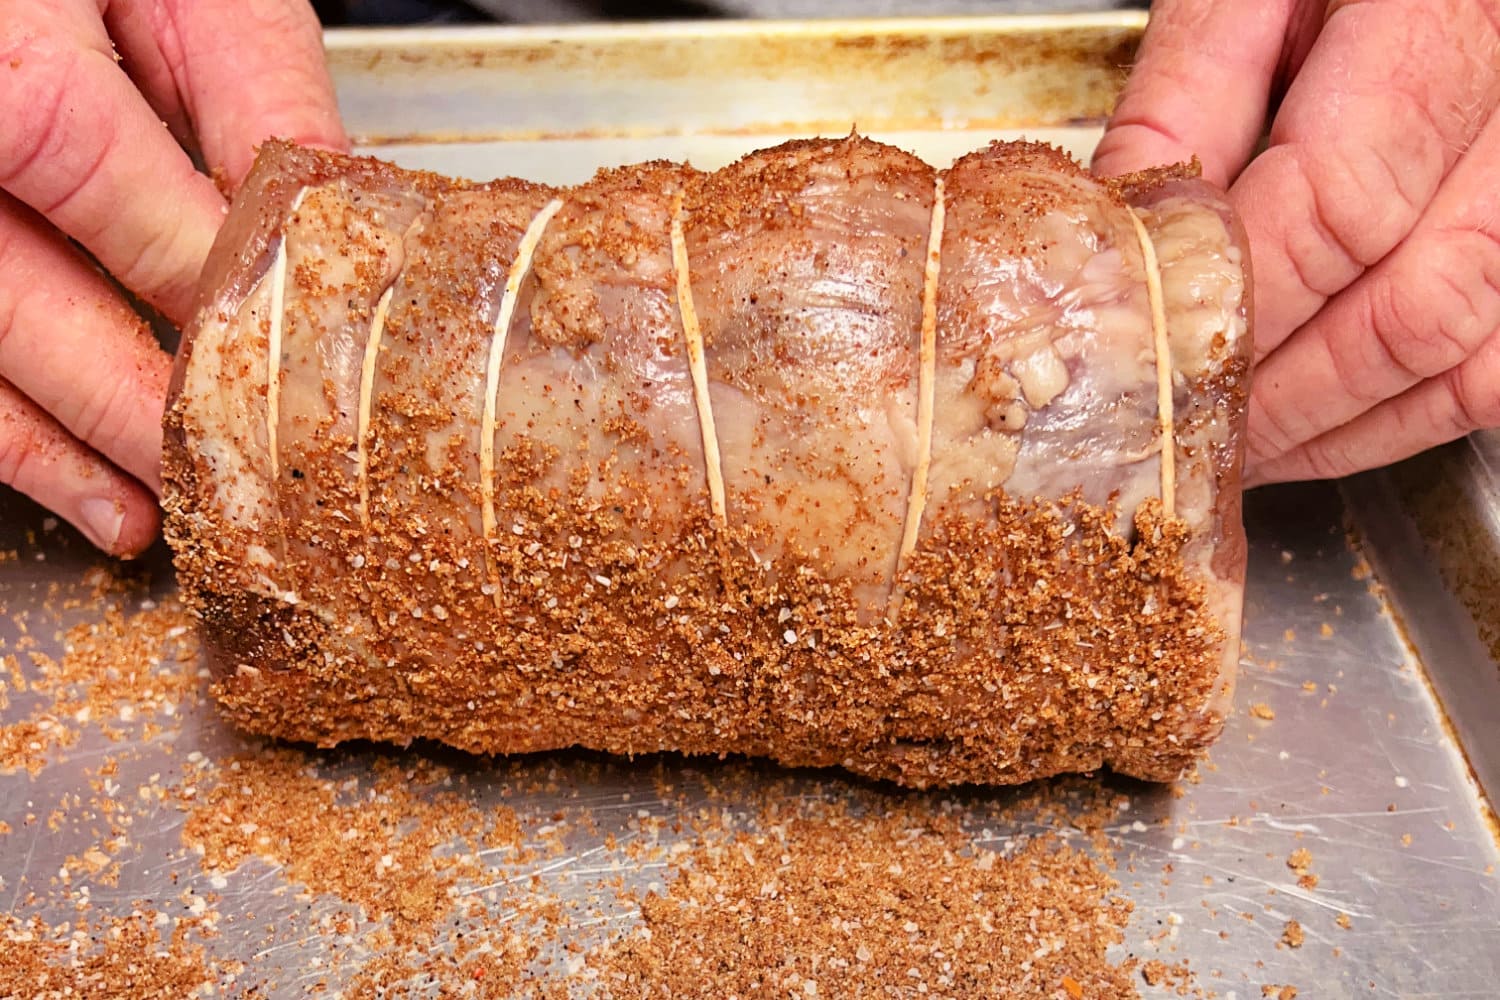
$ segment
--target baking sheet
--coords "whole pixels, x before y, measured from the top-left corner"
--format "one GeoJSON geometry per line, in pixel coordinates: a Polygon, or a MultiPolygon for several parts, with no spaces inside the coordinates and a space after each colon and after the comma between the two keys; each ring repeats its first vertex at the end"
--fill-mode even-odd
{"type": "MultiPolygon", "coordinates": [[[[1265,490],[1249,497],[1250,575],[1238,710],[1199,776],[1171,788],[1100,778],[1129,804],[1106,830],[1134,916],[1120,954],[1190,961],[1198,990],[1249,1000],[1266,984],[1295,984],[1302,996],[1491,997],[1500,978],[1500,845],[1465,754],[1494,754],[1496,727],[1466,726],[1467,749],[1441,711],[1428,680],[1474,669],[1474,649],[1428,652],[1425,666],[1392,607],[1417,569],[1437,570],[1428,549],[1379,548],[1381,531],[1361,530],[1372,560],[1348,542],[1350,509],[1376,528],[1420,530],[1407,507],[1371,505],[1376,490],[1307,486],[1265,490]],[[1317,886],[1303,885],[1286,860],[1299,847],[1309,850],[1317,886]],[[1299,949],[1278,944],[1286,921],[1296,919],[1307,935],[1299,949]]],[[[993,137],[1022,133],[1058,140],[1081,154],[1094,142],[1141,21],[1135,14],[1073,18],[529,31],[350,33],[330,39],[341,102],[366,147],[403,163],[479,177],[511,173],[565,182],[617,161],[672,155],[709,167],[786,135],[870,130],[940,163],[993,137]]],[[[254,859],[227,875],[211,876],[183,838],[183,791],[208,761],[256,746],[224,728],[203,701],[188,696],[146,719],[121,704],[81,725],[78,743],[44,752],[41,769],[0,776],[0,898],[13,916],[72,921],[82,897],[93,914],[127,914],[144,899],[191,909],[210,898],[218,929],[207,948],[247,965],[223,990],[296,997],[320,983],[337,993],[360,962],[330,966],[329,937],[310,928],[348,906],[326,894],[301,894],[279,868],[254,859]],[[97,806],[100,794],[129,804],[128,841],[98,873],[76,861],[110,834],[97,806]]],[[[360,748],[310,756],[323,773],[360,779],[378,761],[440,760],[455,776],[449,789],[480,808],[508,804],[539,851],[533,859],[506,852],[485,859],[485,878],[459,887],[482,895],[535,878],[550,893],[582,903],[605,872],[625,890],[663,878],[662,863],[634,861],[628,847],[650,833],[666,851],[690,833],[649,822],[673,817],[734,777],[746,787],[780,781],[787,794],[834,799],[870,787],[832,774],[787,774],[765,766],[659,757],[629,762],[568,753],[493,763],[419,748],[406,754],[360,748]]],[[[164,551],[125,576],[101,574],[83,542],[27,502],[6,495],[0,508],[0,650],[30,679],[64,656],[61,630],[100,618],[107,602],[130,612],[170,598],[173,584],[164,551]]],[[[1061,783],[959,795],[874,793],[956,809],[977,847],[1003,849],[1042,826],[1042,813],[1076,786],[1061,783]]],[[[568,932],[582,943],[602,940],[635,925],[631,905],[606,901],[600,914],[568,932]]],[[[1466,605],[1444,586],[1423,588],[1425,621],[1451,611],[1447,635],[1474,628],[1466,605]]],[[[0,706],[0,725],[26,721],[44,699],[12,684],[0,706]]],[[[356,953],[374,925],[357,921],[344,936],[356,953]]]]}

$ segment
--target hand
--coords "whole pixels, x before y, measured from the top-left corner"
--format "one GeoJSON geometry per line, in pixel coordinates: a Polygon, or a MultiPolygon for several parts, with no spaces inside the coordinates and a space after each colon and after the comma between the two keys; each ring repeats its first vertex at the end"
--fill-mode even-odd
{"type": "Polygon", "coordinates": [[[156,535],[162,412],[171,363],[140,318],[75,243],[88,251],[117,281],[179,326],[190,317],[197,277],[227,207],[212,179],[196,171],[183,145],[194,146],[208,166],[233,186],[248,172],[257,143],[273,135],[338,148],[347,146],[324,63],[318,20],[304,0],[0,0],[0,481],[25,492],[74,524],[105,552],[138,554],[156,535]]]}
{"type": "Polygon", "coordinates": [[[1247,484],[1338,476],[1394,461],[1479,428],[1500,426],[1500,120],[1500,1],[1483,0],[1158,0],[1137,64],[1096,156],[1095,169],[1109,175],[1199,155],[1207,179],[1226,186],[1247,227],[1254,271],[1257,366],[1249,413],[1247,484]],[[1251,160],[1269,111],[1277,100],[1267,149],[1251,160]]]}

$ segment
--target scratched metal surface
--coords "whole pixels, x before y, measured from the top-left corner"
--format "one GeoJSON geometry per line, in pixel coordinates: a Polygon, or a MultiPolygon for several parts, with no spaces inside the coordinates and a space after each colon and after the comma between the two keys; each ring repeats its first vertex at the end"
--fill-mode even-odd
{"type": "MultiPolygon", "coordinates": [[[[1500,978],[1500,852],[1482,800],[1424,678],[1456,669],[1445,655],[1421,665],[1347,540],[1344,501],[1331,486],[1269,490],[1249,498],[1251,566],[1238,710],[1198,780],[1171,789],[1101,778],[1130,802],[1109,830],[1122,890],[1136,906],[1124,954],[1190,961],[1201,989],[1249,1000],[1267,983],[1295,984],[1304,996],[1491,997],[1500,978]],[[1285,860],[1299,846],[1311,851],[1318,887],[1301,888],[1285,860]],[[1308,937],[1298,950],[1276,945],[1286,919],[1299,920],[1308,937]],[[1274,720],[1252,717],[1249,706],[1264,706],[1274,720]]],[[[322,979],[336,990],[359,963],[329,969],[328,939],[312,931],[318,917],[348,908],[329,895],[302,899],[277,868],[254,860],[215,883],[181,841],[184,814],[171,803],[140,800],[137,788],[186,783],[196,753],[213,761],[254,746],[220,724],[207,705],[188,702],[149,740],[137,720],[113,720],[125,737],[109,740],[93,719],[76,745],[51,753],[39,773],[0,773],[0,900],[12,915],[66,921],[83,895],[94,914],[126,914],[141,899],[191,911],[193,894],[217,893],[218,933],[209,948],[249,965],[230,993],[258,984],[270,996],[297,996],[322,979]],[[104,825],[89,807],[91,773],[108,755],[120,760],[104,794],[128,803],[132,821],[116,885],[76,871],[64,885],[57,876],[66,859],[98,843],[104,825]]],[[[333,40],[341,97],[368,146],[399,161],[477,176],[518,173],[564,182],[609,161],[687,154],[705,167],[788,133],[839,129],[839,103],[860,107],[859,87],[809,95],[802,130],[780,104],[760,111],[770,125],[755,130],[752,111],[737,107],[732,127],[715,133],[711,107],[692,118],[677,103],[616,136],[589,132],[590,110],[573,104],[593,85],[576,54],[530,60],[531,71],[574,115],[571,136],[534,135],[533,107],[513,117],[515,70],[502,53],[515,37],[502,32],[475,36],[403,35],[395,45],[361,33],[333,40]],[[466,95],[463,110],[444,120],[443,88],[466,95]],[[381,94],[403,93],[410,80],[426,80],[420,93],[382,105],[381,94]],[[396,76],[382,75],[380,53],[404,52],[396,76]],[[670,128],[672,113],[700,124],[670,128]],[[439,52],[424,76],[421,52],[439,52]]],[[[785,774],[757,765],[686,762],[670,757],[628,763],[566,753],[497,764],[436,753],[457,775],[450,791],[481,807],[503,799],[539,832],[561,808],[591,821],[567,825],[565,853],[522,863],[503,853],[485,856],[488,880],[462,888],[492,901],[496,920],[516,915],[506,896],[533,874],[565,900],[581,900],[612,872],[638,888],[662,878],[661,864],[631,865],[625,845],[653,837],[667,846],[680,834],[643,824],[641,816],[669,818],[733,774],[749,784],[788,781],[790,793],[835,799],[855,788],[835,774],[785,774]]],[[[987,93],[950,94],[929,128],[893,112],[884,131],[937,163],[1019,123],[1086,153],[1106,101],[1091,83],[1068,96],[1055,83],[1079,72],[1079,51],[1102,59],[1139,26],[1139,18],[1114,16],[1047,22],[1075,44],[1033,47],[1032,62],[974,61],[987,93]],[[1059,59],[1059,77],[1034,63],[1059,59]],[[1046,101],[1025,88],[1040,78],[1046,101]],[[978,113],[999,101],[1004,115],[978,113]]],[[[86,579],[95,561],[77,537],[22,500],[0,497],[0,571],[0,655],[24,645],[60,657],[59,628],[101,615],[86,579]]],[[[1001,849],[1038,828],[1034,806],[1016,806],[1032,789],[966,793],[959,802],[976,844],[1001,849]]],[[[128,609],[170,595],[173,581],[163,552],[156,552],[120,599],[128,609]]],[[[1041,23],[943,22],[932,30],[974,36],[974,53],[1006,47],[1013,31],[1042,29],[1041,23]]],[[[392,751],[359,749],[313,756],[321,773],[358,778],[392,751]]],[[[600,941],[632,925],[631,906],[606,900],[605,912],[571,932],[582,942],[600,941]]],[[[790,72],[783,62],[747,56],[724,71],[778,79],[790,72]]],[[[0,725],[26,719],[38,703],[36,694],[12,690],[0,710],[0,725]]],[[[631,106],[630,79],[615,72],[608,108],[631,106]]],[[[931,39],[918,25],[884,25],[878,37],[931,39]]],[[[872,80],[889,74],[888,52],[913,49],[877,44],[872,80]]],[[[1376,554],[1399,597],[1403,565],[1376,554]]],[[[1075,795],[1068,784],[1042,785],[1043,801],[1075,795]]],[[[23,654],[22,674],[40,669],[23,654]]],[[[1428,604],[1445,596],[1426,587],[1428,604]]]]}
{"type": "MultiPolygon", "coordinates": [[[[1266,983],[1296,984],[1305,996],[1490,997],[1499,978],[1500,853],[1459,750],[1446,734],[1433,698],[1389,611],[1358,572],[1359,556],[1347,545],[1342,505],[1331,487],[1264,491],[1247,508],[1252,542],[1246,642],[1237,712],[1199,779],[1172,790],[1105,778],[1131,802],[1109,831],[1123,891],[1136,905],[1126,950],[1139,956],[1191,961],[1201,987],[1248,1000],[1266,983]],[[1311,851],[1318,887],[1301,889],[1285,860],[1299,846],[1311,851]],[[1298,919],[1308,938],[1299,950],[1276,946],[1285,920],[1298,919]],[[1255,719],[1247,707],[1269,706],[1275,721],[1255,719]]],[[[239,985],[263,984],[271,996],[296,996],[315,981],[353,974],[357,960],[327,973],[329,941],[312,930],[318,917],[348,908],[330,895],[303,900],[273,866],[253,860],[215,884],[180,840],[184,814],[171,802],[141,805],[136,792],[156,774],[161,785],[181,785],[195,751],[216,760],[251,747],[201,706],[187,706],[156,740],[117,720],[128,736],[111,742],[95,726],[37,773],[0,775],[0,816],[14,829],[0,840],[0,897],[11,914],[66,921],[85,888],[94,914],[124,915],[143,898],[178,913],[190,909],[192,896],[218,891],[219,934],[211,949],[250,963],[239,985]],[[120,759],[112,794],[137,812],[115,886],[77,873],[66,887],[56,877],[66,858],[100,842],[94,810],[67,805],[71,795],[90,800],[89,773],[107,754],[120,759]],[[46,819],[61,806],[56,830],[46,819]]],[[[587,811],[594,828],[574,823],[563,854],[520,865],[492,855],[490,881],[464,887],[498,898],[497,920],[516,912],[503,893],[534,872],[562,899],[581,901],[619,864],[627,886],[643,888],[661,878],[660,864],[631,866],[625,845],[651,835],[670,847],[670,827],[651,834],[641,826],[640,810],[669,819],[704,799],[703,784],[735,773],[752,781],[787,777],[765,767],[655,759],[626,763],[560,754],[496,765],[438,753],[459,775],[453,790],[481,808],[505,799],[534,830],[546,827],[559,808],[587,811]],[[532,781],[556,785],[549,793],[514,792],[532,781]],[[671,805],[661,798],[664,784],[676,789],[671,805]]],[[[94,559],[66,527],[42,531],[43,515],[25,503],[10,502],[0,529],[0,550],[17,548],[19,558],[0,567],[0,641],[15,649],[19,624],[56,656],[55,628],[98,615],[90,604],[53,614],[60,597],[88,591],[81,582],[94,559]]],[[[966,794],[961,804],[977,844],[1000,848],[1039,828],[1012,790],[966,794]]],[[[311,755],[325,775],[361,777],[381,752],[361,751],[311,755]]],[[[169,595],[171,574],[159,552],[125,603],[169,595]]],[[[835,774],[798,774],[791,778],[792,793],[837,798],[851,787],[835,774]]],[[[610,917],[575,931],[580,940],[597,941],[632,925],[631,907],[610,903],[610,917]]],[[[34,701],[14,693],[3,719],[23,718],[34,701]]],[[[1077,793],[1054,785],[1043,801],[1077,793]]]]}

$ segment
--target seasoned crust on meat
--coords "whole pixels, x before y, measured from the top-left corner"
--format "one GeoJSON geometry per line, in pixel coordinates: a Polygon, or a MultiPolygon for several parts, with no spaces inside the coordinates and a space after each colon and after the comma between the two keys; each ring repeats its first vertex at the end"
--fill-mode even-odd
{"type": "Polygon", "coordinates": [[[166,424],[167,526],[184,592],[199,616],[225,715],[248,730],[304,741],[436,739],[473,752],[512,753],[579,745],[615,752],[751,753],[798,765],[838,766],[912,785],[1012,782],[1105,766],[1154,781],[1174,778],[1219,734],[1233,681],[1244,554],[1237,482],[1249,370],[1249,282],[1244,235],[1220,196],[1183,167],[1100,183],[1050,146],[995,143],[939,174],[906,153],[856,137],[789,143],[708,175],[663,162],[604,172],[578,189],[452,181],[367,160],[269,144],[232,209],[205,273],[202,303],[178,359],[166,424]],[[917,397],[924,280],[937,301],[930,487],[912,555],[894,568],[919,448],[917,397]],[[1176,502],[1162,509],[1156,347],[1134,212],[1153,243],[1171,350],[1176,502]],[[493,405],[493,532],[479,518],[484,361],[498,332],[505,334],[493,405]],[[706,395],[696,396],[678,291],[687,288],[701,329],[706,395]],[[724,522],[712,516],[702,425],[711,408],[726,500],[724,522]],[[938,267],[923,273],[936,192],[945,206],[938,267]],[[523,234],[555,199],[529,260],[516,261],[523,234]],[[494,329],[513,271],[514,320],[494,329]],[[685,274],[668,238],[675,218],[685,243],[685,274]],[[279,260],[286,273],[279,303],[269,286],[279,260]],[[269,378],[279,379],[275,414],[267,406],[269,378]]]}

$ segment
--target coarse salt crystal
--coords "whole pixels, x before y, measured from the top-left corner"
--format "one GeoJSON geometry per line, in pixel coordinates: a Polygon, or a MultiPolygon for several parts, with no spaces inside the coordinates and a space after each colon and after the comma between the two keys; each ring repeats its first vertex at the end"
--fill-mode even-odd
{"type": "Polygon", "coordinates": [[[797,633],[792,629],[786,629],[783,634],[784,641],[788,644],[795,644],[797,640],[797,633]]]}
{"type": "Polygon", "coordinates": [[[680,602],[678,595],[672,594],[666,597],[664,601],[664,607],[669,610],[676,608],[680,602]]]}

